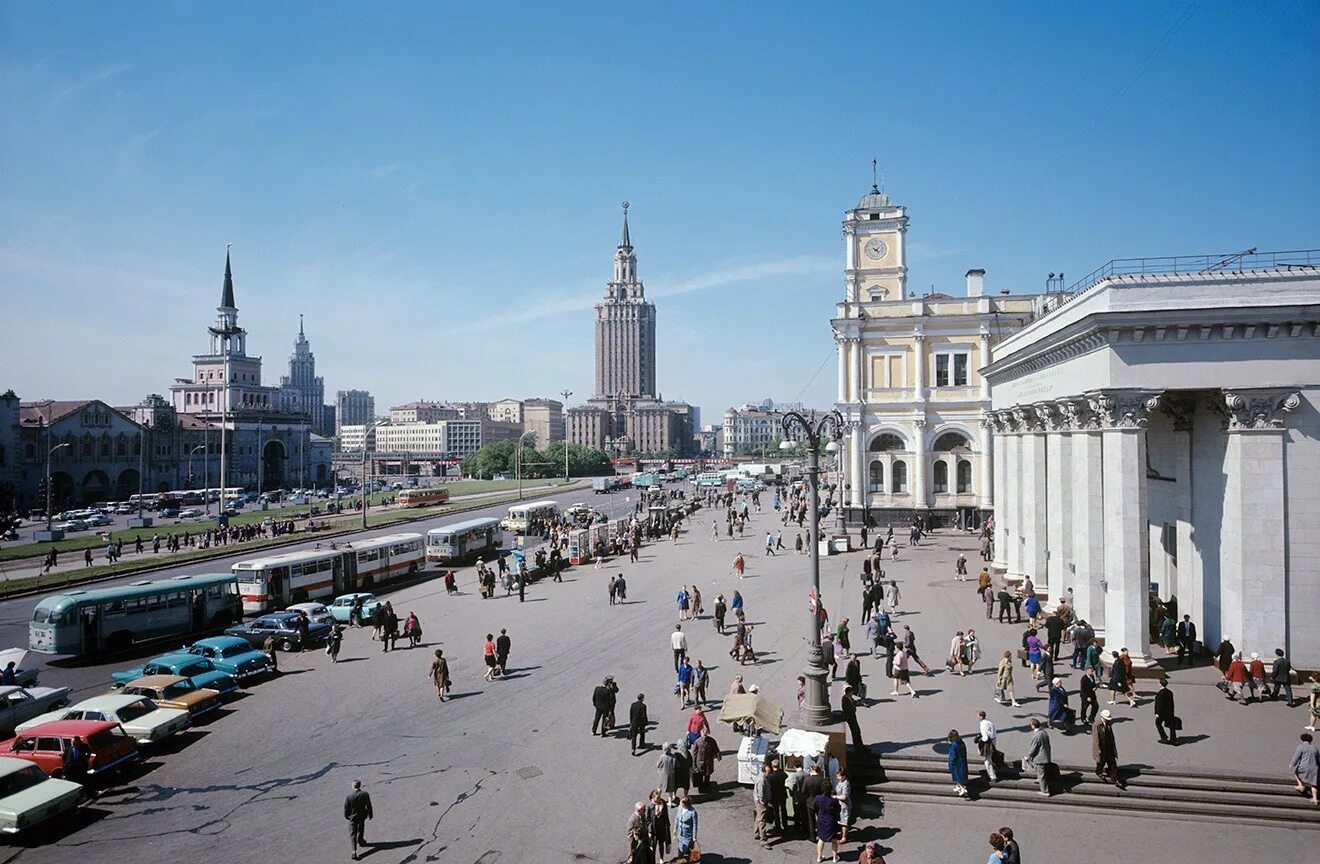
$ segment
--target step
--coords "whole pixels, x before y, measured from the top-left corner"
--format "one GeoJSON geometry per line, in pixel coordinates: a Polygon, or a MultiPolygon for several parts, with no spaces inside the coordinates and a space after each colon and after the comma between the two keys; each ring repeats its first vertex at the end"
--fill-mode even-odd
{"type": "Polygon", "coordinates": [[[1153,801],[1142,799],[1139,807],[1133,807],[1134,800],[1117,791],[1113,799],[1089,800],[1082,796],[1058,794],[1046,800],[1033,791],[996,788],[979,793],[973,802],[954,796],[948,783],[941,790],[927,784],[887,783],[876,787],[867,787],[867,792],[889,801],[905,801],[960,806],[985,802],[993,806],[1033,806],[1045,809],[1062,808],[1081,811],[1112,810],[1125,816],[1213,822],[1222,826],[1227,819],[1234,824],[1250,824],[1274,827],[1320,829],[1320,810],[1309,806],[1304,813],[1287,809],[1243,811],[1228,803],[1209,805],[1198,802],[1153,801]]]}

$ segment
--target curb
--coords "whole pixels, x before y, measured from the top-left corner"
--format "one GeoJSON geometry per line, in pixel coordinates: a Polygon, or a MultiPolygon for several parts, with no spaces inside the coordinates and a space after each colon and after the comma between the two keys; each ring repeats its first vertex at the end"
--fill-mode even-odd
{"type": "MultiPolygon", "coordinates": [[[[230,556],[236,554],[226,546],[214,547],[205,554],[189,558],[184,561],[161,559],[157,563],[109,574],[103,574],[9,592],[0,591],[0,602],[47,594],[54,590],[92,584],[119,578],[162,571],[176,567],[230,556]]],[[[495,496],[488,500],[456,507],[441,514],[429,514],[406,518],[385,525],[369,527],[367,531],[433,519],[438,515],[448,515],[461,513],[507,502],[512,499],[495,496]]],[[[306,534],[298,535],[294,534],[288,540],[260,546],[256,551],[276,549],[299,544],[314,539],[306,534]]],[[[362,527],[356,527],[315,533],[315,539],[340,537],[364,532],[362,527]]],[[[569,486],[547,487],[573,491],[585,487],[581,483],[569,486]]]]}

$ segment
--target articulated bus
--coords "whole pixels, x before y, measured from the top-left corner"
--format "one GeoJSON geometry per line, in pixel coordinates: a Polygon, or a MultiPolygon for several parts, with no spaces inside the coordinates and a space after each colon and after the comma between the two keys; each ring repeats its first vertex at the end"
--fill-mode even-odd
{"type": "Polygon", "coordinates": [[[539,519],[552,519],[558,514],[558,506],[555,500],[545,500],[511,506],[508,510],[508,516],[500,523],[502,528],[520,535],[525,535],[531,523],[539,519]]]}
{"type": "Polygon", "coordinates": [[[83,656],[127,650],[135,644],[181,637],[210,630],[223,629],[241,620],[242,612],[237,581],[233,573],[200,575],[184,575],[153,581],[144,580],[108,588],[74,589],[46,597],[37,604],[29,625],[29,649],[42,653],[83,656]]]}
{"type": "Polygon", "coordinates": [[[358,541],[337,548],[331,547],[280,554],[236,563],[231,570],[237,578],[243,611],[249,615],[282,609],[293,603],[330,599],[340,594],[381,588],[397,575],[417,572],[424,563],[424,538],[420,533],[390,535],[358,541]]]}
{"type": "Polygon", "coordinates": [[[503,544],[503,535],[498,518],[478,518],[436,528],[427,532],[426,559],[428,563],[452,563],[465,560],[475,560],[477,556],[497,555],[503,544]]]}
{"type": "Polygon", "coordinates": [[[401,492],[398,498],[399,504],[403,506],[425,506],[448,503],[450,495],[448,489],[436,487],[437,488],[428,488],[408,489],[401,492]]]}

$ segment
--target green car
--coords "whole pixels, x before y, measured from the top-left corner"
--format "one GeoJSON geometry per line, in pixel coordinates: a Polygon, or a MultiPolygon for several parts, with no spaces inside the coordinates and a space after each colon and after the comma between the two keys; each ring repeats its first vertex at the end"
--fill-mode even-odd
{"type": "Polygon", "coordinates": [[[48,819],[75,808],[82,794],[82,785],[68,781],[49,777],[39,766],[28,760],[0,756],[0,833],[16,834],[48,819]]]}

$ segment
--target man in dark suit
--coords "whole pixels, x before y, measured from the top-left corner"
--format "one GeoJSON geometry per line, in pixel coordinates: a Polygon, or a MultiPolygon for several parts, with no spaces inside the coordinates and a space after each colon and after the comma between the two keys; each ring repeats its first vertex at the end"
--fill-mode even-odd
{"type": "Polygon", "coordinates": [[[361,781],[355,780],[352,785],[352,790],[344,802],[344,818],[350,822],[350,833],[353,860],[358,860],[358,847],[368,845],[364,837],[365,822],[373,817],[372,804],[369,794],[361,789],[361,781]]]}
{"type": "Polygon", "coordinates": [[[1196,625],[1190,621],[1190,615],[1184,615],[1182,621],[1177,625],[1176,638],[1178,645],[1177,661],[1178,665],[1182,665],[1185,657],[1191,665],[1196,637],[1196,625]]]}
{"type": "Polygon", "coordinates": [[[644,738],[649,720],[647,708],[644,702],[644,694],[639,693],[635,702],[630,706],[629,723],[629,737],[632,755],[636,757],[639,746],[645,749],[646,745],[644,738]]]}
{"type": "Polygon", "coordinates": [[[595,735],[599,725],[601,737],[607,737],[610,730],[605,718],[613,713],[616,702],[617,687],[612,676],[605,678],[603,684],[596,687],[593,693],[592,701],[595,712],[592,727],[592,734],[595,735]]]}
{"type": "Polygon", "coordinates": [[[806,824],[807,830],[807,836],[811,836],[816,824],[816,817],[814,800],[827,785],[818,763],[813,763],[809,773],[802,783],[802,796],[807,816],[806,824]]]}
{"type": "Polygon", "coordinates": [[[507,671],[507,661],[511,648],[511,640],[505,629],[501,629],[500,635],[496,640],[496,647],[497,665],[502,672],[507,671]]]}
{"type": "Polygon", "coordinates": [[[858,698],[852,686],[845,686],[841,702],[841,707],[843,719],[851,732],[854,748],[860,752],[864,746],[860,728],[857,717],[858,698]]]}
{"type": "Polygon", "coordinates": [[[1174,697],[1168,686],[1168,678],[1160,678],[1160,690],[1155,694],[1154,703],[1155,726],[1161,742],[1177,745],[1177,734],[1175,718],[1174,697]]]}

